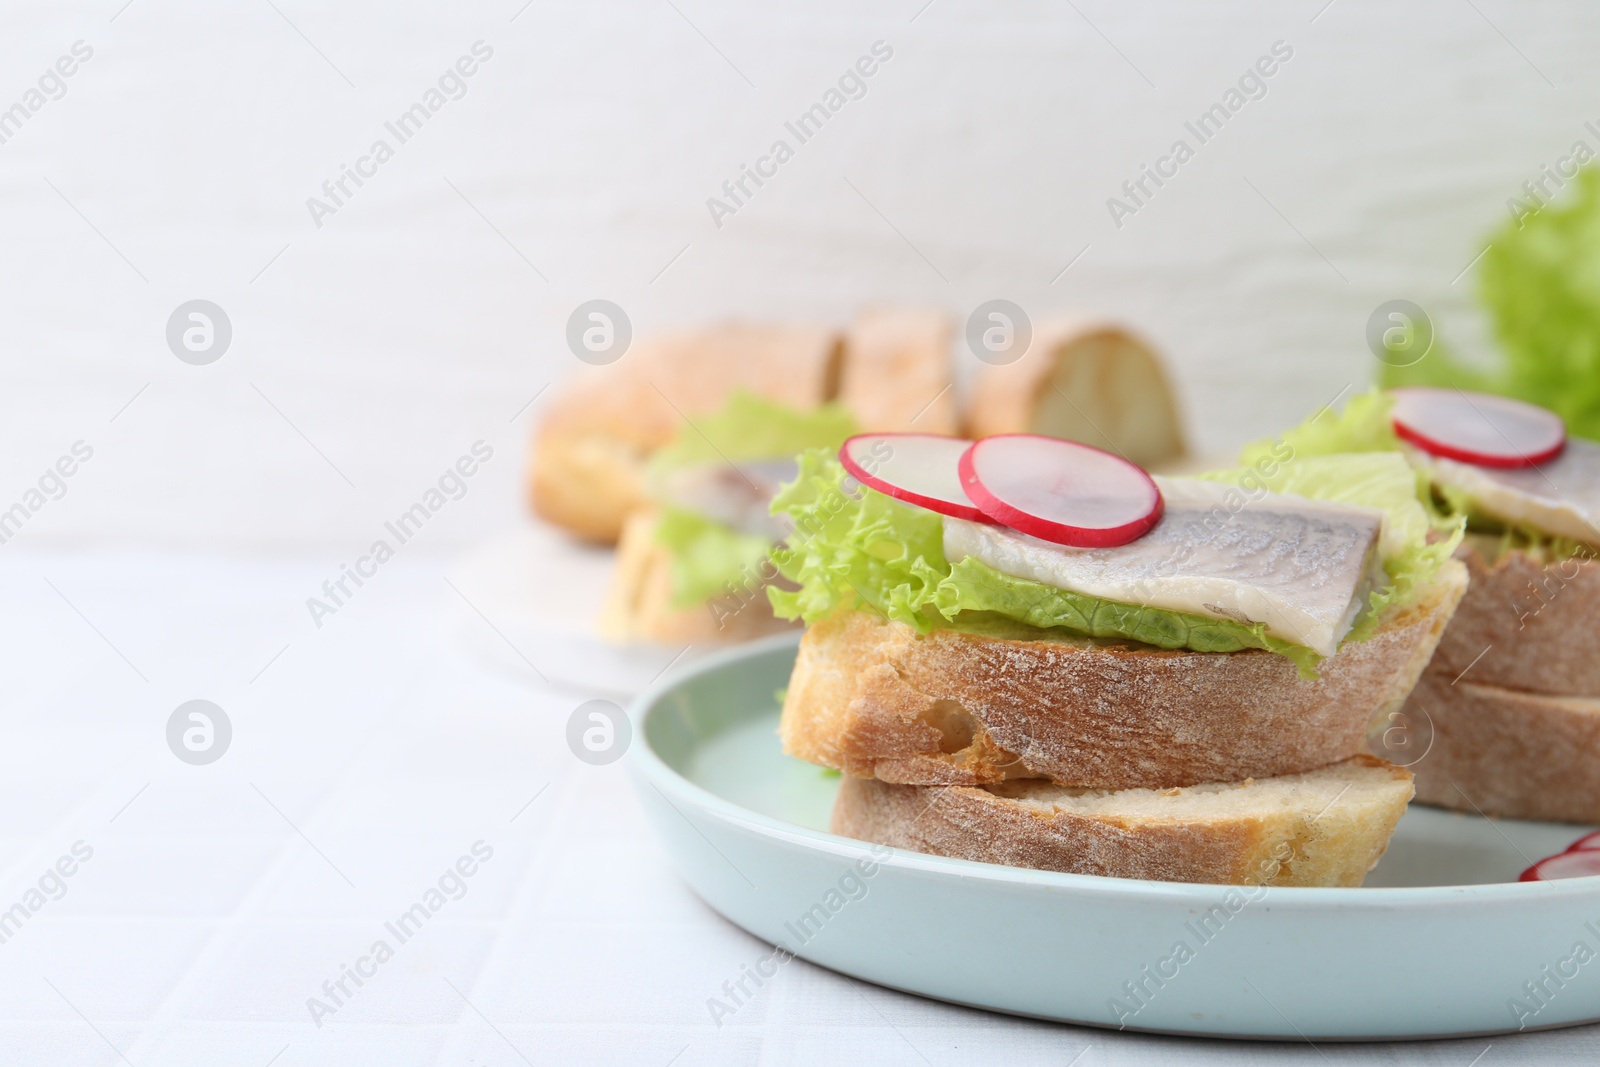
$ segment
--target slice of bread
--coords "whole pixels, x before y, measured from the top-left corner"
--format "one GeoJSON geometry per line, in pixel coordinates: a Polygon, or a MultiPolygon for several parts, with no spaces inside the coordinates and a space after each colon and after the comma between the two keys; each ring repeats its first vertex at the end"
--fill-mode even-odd
{"type": "Polygon", "coordinates": [[[967,436],[975,438],[1002,433],[1032,432],[1077,441],[1118,453],[1144,468],[1169,465],[1186,451],[1180,418],[1166,372],[1152,348],[1132,334],[1110,323],[1064,318],[1037,324],[1030,346],[1020,359],[1007,365],[983,365],[975,382],[967,423],[967,436]]]}
{"type": "Polygon", "coordinates": [[[1409,773],[1373,757],[1358,756],[1322,769],[1289,776],[1167,790],[1085,791],[1032,780],[987,787],[917,787],[847,777],[841,784],[832,817],[832,832],[893,847],[968,860],[1080,874],[1236,885],[1357,886],[1382,855],[1413,791],[1409,773]]]}
{"type": "Polygon", "coordinates": [[[915,432],[954,435],[958,429],[951,349],[953,325],[948,315],[936,310],[889,307],[866,310],[857,317],[845,337],[839,400],[847,406],[862,429],[881,432],[915,432]]]}
{"type": "Polygon", "coordinates": [[[780,732],[786,753],[857,776],[915,785],[987,785],[1017,778],[1046,778],[1065,785],[1103,789],[1164,788],[1304,772],[1366,751],[1369,721],[1399,709],[1421,673],[1466,586],[1465,568],[1453,560],[1416,603],[1393,614],[1367,641],[1351,642],[1322,663],[1318,680],[1303,680],[1289,659],[1269,652],[1196,653],[1021,630],[1004,637],[944,628],[920,636],[911,626],[850,610],[813,626],[803,638],[783,709],[780,732]]]}
{"type": "Polygon", "coordinates": [[[611,544],[620,536],[627,513],[647,504],[642,470],[650,454],[673,439],[686,420],[721,407],[735,390],[743,389],[795,409],[808,410],[836,397],[839,387],[841,347],[836,332],[826,328],[732,323],[640,341],[614,365],[584,368],[552,402],[534,438],[529,485],[532,507],[539,516],[588,540],[611,544]]]}
{"type": "Polygon", "coordinates": [[[1542,694],[1600,697],[1600,563],[1592,555],[1543,566],[1522,551],[1496,552],[1494,540],[1471,537],[1458,554],[1469,568],[1470,586],[1441,642],[1429,671],[1451,681],[1459,676],[1478,684],[1542,694]]]}
{"type": "Polygon", "coordinates": [[[775,617],[757,575],[750,587],[724,598],[681,609],[672,605],[671,553],[655,541],[656,513],[641,510],[628,517],[619,542],[615,569],[602,611],[599,627],[602,636],[613,642],[649,641],[670,644],[701,644],[747,640],[794,628],[796,624],[775,617]]]}
{"type": "Polygon", "coordinates": [[[1491,816],[1600,825],[1600,698],[1538,695],[1464,680],[1451,684],[1449,675],[1429,670],[1413,694],[1402,721],[1414,750],[1421,753],[1410,768],[1416,774],[1418,802],[1491,816]]]}

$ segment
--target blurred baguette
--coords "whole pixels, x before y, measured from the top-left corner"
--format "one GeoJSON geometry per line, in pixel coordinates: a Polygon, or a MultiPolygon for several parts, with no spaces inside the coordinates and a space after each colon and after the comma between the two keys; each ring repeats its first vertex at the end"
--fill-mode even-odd
{"type": "Polygon", "coordinates": [[[1011,364],[982,366],[976,380],[966,425],[967,437],[975,438],[1004,433],[1035,433],[1077,441],[1119,454],[1145,468],[1169,464],[1183,455],[1185,445],[1177,406],[1163,366],[1152,348],[1130,332],[1109,323],[1078,319],[1061,319],[1037,324],[1030,346],[1021,358],[1011,364]]]}
{"type": "Polygon", "coordinates": [[[587,540],[610,544],[618,540],[628,513],[647,504],[642,472],[650,454],[673,439],[685,420],[720,408],[732,392],[741,388],[796,409],[813,409],[838,394],[841,348],[837,335],[828,328],[757,325],[736,322],[642,340],[615,365],[584,368],[553,400],[534,438],[529,487],[533,509],[539,516],[587,540]]]}
{"type": "Polygon", "coordinates": [[[864,431],[951,434],[959,432],[951,352],[953,322],[944,312],[922,309],[888,307],[868,309],[858,316],[845,336],[840,398],[864,431]]]}

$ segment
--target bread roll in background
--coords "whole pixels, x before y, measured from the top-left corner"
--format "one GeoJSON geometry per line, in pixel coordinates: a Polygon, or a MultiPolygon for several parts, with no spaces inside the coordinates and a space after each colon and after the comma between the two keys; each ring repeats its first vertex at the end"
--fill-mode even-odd
{"type": "Polygon", "coordinates": [[[1186,451],[1178,409],[1165,370],[1153,349],[1132,333],[1109,323],[1080,319],[1059,319],[1038,324],[1026,353],[1012,364],[982,366],[975,381],[965,432],[974,439],[995,434],[1029,432],[1081,442],[1109,451],[1147,468],[1170,465],[1186,451]]]}
{"type": "Polygon", "coordinates": [[[864,431],[957,434],[959,429],[952,361],[953,320],[940,310],[885,307],[869,309],[858,315],[845,337],[839,397],[864,431]]]}
{"type": "Polygon", "coordinates": [[[584,367],[551,403],[533,441],[530,484],[531,504],[537,515],[586,540],[609,544],[617,541],[629,512],[648,504],[643,481],[643,468],[652,452],[673,440],[684,420],[719,409],[738,388],[803,411],[832,399],[839,390],[841,347],[837,331],[824,327],[732,323],[642,339],[619,362],[604,367],[584,367]]]}

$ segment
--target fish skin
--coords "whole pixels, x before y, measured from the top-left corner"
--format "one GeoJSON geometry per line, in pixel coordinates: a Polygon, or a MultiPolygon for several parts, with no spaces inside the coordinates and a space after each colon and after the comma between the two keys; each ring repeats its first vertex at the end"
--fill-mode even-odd
{"type": "Polygon", "coordinates": [[[714,463],[682,468],[662,473],[652,487],[652,495],[661,503],[698,514],[746,534],[770,536],[773,540],[781,540],[787,533],[780,520],[769,513],[771,502],[781,486],[798,477],[798,462],[791,457],[765,460],[748,460],[732,464],[714,463]]]}
{"type": "Polygon", "coordinates": [[[1366,602],[1368,592],[1383,580],[1380,546],[1384,515],[1376,510],[1263,492],[1252,494],[1232,486],[1192,479],[1158,478],[1165,503],[1164,516],[1148,534],[1122,547],[1081,549],[1055,544],[1007,528],[945,518],[944,551],[951,562],[971,556],[1001,573],[1108,600],[1264,625],[1268,634],[1331,656],[1366,602]]]}
{"type": "Polygon", "coordinates": [[[1438,457],[1407,445],[1406,457],[1416,467],[1427,473],[1435,485],[1463,492],[1486,517],[1595,545],[1600,545],[1600,445],[1585,440],[1569,439],[1560,456],[1535,466],[1515,469],[1490,468],[1438,457]]]}

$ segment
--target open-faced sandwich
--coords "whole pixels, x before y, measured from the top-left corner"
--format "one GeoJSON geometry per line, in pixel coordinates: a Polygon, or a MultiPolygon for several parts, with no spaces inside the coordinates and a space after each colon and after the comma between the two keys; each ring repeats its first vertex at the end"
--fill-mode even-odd
{"type": "Polygon", "coordinates": [[[1329,412],[1284,435],[1283,443],[1306,455],[1327,451],[1386,450],[1404,456],[1417,472],[1421,499],[1438,514],[1465,517],[1468,532],[1458,551],[1472,582],[1399,724],[1406,736],[1421,802],[1491,815],[1585,823],[1600,822],[1600,563],[1600,445],[1567,436],[1561,418],[1542,408],[1498,396],[1451,389],[1406,388],[1354,397],[1340,414],[1329,412]]]}
{"type": "MultiPolygon", "coordinates": [[[[818,446],[834,449],[856,430],[955,434],[958,424],[950,317],[935,310],[883,307],[864,310],[846,330],[733,323],[644,340],[615,365],[587,368],[554,401],[535,438],[530,487],[535,512],[583,540],[617,544],[617,562],[599,626],[610,641],[695,644],[744,640],[794,624],[774,618],[763,589],[780,578],[768,552],[785,531],[767,509],[778,485],[795,477],[794,454],[818,446]]],[[[1126,443],[1137,463],[1168,463],[1184,454],[1178,412],[1159,359],[1145,342],[1118,326],[1085,318],[1043,322],[1016,360],[981,367],[964,420],[984,434],[1027,431],[1104,445],[1110,435],[1126,443]]]]}
{"type": "Polygon", "coordinates": [[[794,625],[774,617],[763,588],[779,578],[770,553],[786,531],[769,509],[779,486],[797,476],[795,454],[810,448],[835,449],[856,431],[856,420],[840,404],[828,404],[804,413],[741,391],[720,411],[696,420],[676,441],[652,455],[642,476],[650,506],[635,510],[626,520],[618,546],[616,566],[601,620],[601,634],[619,643],[638,640],[677,643],[748,639],[794,625]]]}
{"type": "Polygon", "coordinates": [[[1357,885],[1382,854],[1413,790],[1409,773],[1365,753],[1369,722],[1402,706],[1466,587],[1465,567],[1451,559],[1460,525],[1433,519],[1416,499],[1414,472],[1398,453],[1299,459],[1288,452],[1198,478],[1155,478],[1118,456],[1050,438],[1013,433],[970,442],[925,435],[869,435],[801,456],[798,479],[781,491],[773,508],[792,528],[774,558],[793,588],[769,590],[777,614],[808,622],[784,704],[780,730],[786,752],[845,773],[832,819],[836,833],[957,858],[1080,873],[1234,884],[1357,885]]]}
{"type": "Polygon", "coordinates": [[[617,543],[631,514],[653,506],[646,469],[653,453],[693,434],[695,421],[722,408],[740,390],[796,412],[809,412],[831,402],[841,402],[865,428],[886,430],[915,429],[938,433],[955,432],[949,318],[936,311],[885,308],[865,311],[843,336],[832,328],[734,322],[643,339],[613,365],[583,368],[552,402],[534,437],[529,488],[535,514],[581,538],[605,544],[617,543]]]}

